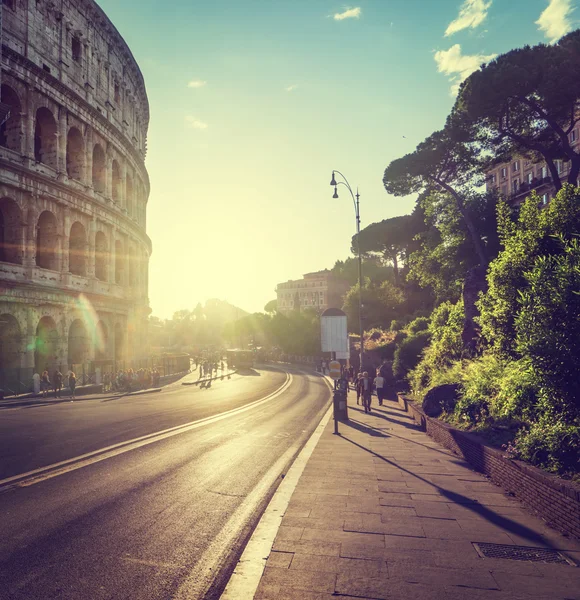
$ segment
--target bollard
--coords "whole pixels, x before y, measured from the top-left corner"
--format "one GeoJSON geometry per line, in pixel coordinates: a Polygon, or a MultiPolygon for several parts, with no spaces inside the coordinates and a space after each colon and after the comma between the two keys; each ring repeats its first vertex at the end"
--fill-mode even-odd
{"type": "Polygon", "coordinates": [[[347,383],[346,379],[340,379],[335,381],[335,387],[333,395],[333,405],[334,427],[334,434],[339,436],[338,423],[339,421],[348,422],[347,391],[347,383]]]}

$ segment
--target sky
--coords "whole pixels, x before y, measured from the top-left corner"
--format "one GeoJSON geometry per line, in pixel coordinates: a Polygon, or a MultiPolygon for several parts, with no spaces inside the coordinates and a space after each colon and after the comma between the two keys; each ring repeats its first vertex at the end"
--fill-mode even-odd
{"type": "Polygon", "coordinates": [[[461,81],[482,63],[513,48],[528,44],[551,43],[579,25],[578,0],[361,0],[349,5],[331,0],[175,0],[166,4],[154,0],[97,0],[130,47],[144,75],[151,111],[146,164],[152,185],[147,210],[147,230],[154,246],[150,264],[149,294],[153,315],[165,318],[213,297],[226,300],[248,311],[260,311],[275,295],[276,284],[325,268],[349,256],[356,222],[352,199],[345,187],[339,187],[339,199],[332,199],[331,170],[342,171],[353,189],[360,191],[361,226],[412,211],[415,199],[389,196],[381,183],[385,167],[393,160],[413,151],[418,143],[443,125],[461,81]]]}

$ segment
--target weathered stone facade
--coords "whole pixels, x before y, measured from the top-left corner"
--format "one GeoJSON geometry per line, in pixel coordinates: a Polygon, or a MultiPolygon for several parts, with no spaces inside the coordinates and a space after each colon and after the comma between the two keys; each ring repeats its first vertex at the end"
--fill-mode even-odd
{"type": "Polygon", "coordinates": [[[129,48],[94,0],[2,0],[1,103],[10,109],[9,117],[0,127],[0,369],[50,370],[107,359],[135,360],[147,353],[148,269],[151,243],[146,233],[146,208],[150,184],[144,164],[149,111],[143,78],[129,48]]]}

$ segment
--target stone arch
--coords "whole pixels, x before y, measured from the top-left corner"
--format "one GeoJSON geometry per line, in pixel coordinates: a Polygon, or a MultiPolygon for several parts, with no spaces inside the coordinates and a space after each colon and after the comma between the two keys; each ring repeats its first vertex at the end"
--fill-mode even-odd
{"type": "Polygon", "coordinates": [[[88,361],[89,355],[90,341],[85,324],[81,319],[74,319],[69,328],[68,339],[68,362],[69,366],[82,364],[88,361]]]}
{"type": "Polygon", "coordinates": [[[129,266],[128,272],[129,270],[128,284],[133,287],[136,287],[138,284],[138,260],[137,255],[136,248],[134,243],[130,243],[127,255],[129,266]]]}
{"type": "Polygon", "coordinates": [[[42,107],[37,110],[36,114],[34,140],[34,150],[35,160],[56,169],[57,167],[57,124],[51,111],[47,107],[42,107]]]}
{"type": "Polygon", "coordinates": [[[85,228],[80,222],[76,221],[71,226],[69,241],[69,269],[71,273],[82,276],[86,276],[87,262],[87,238],[85,228]]]}
{"type": "Polygon", "coordinates": [[[57,221],[55,215],[51,212],[45,209],[38,218],[37,227],[36,264],[41,268],[57,270],[58,266],[58,234],[57,221]]]}
{"type": "Polygon", "coordinates": [[[103,193],[106,187],[106,160],[105,153],[101,145],[97,143],[93,148],[92,175],[92,179],[93,187],[96,192],[103,193]]]}
{"type": "Polygon", "coordinates": [[[50,316],[45,316],[40,319],[36,331],[35,356],[35,368],[36,372],[41,373],[46,369],[52,372],[57,363],[57,354],[59,339],[56,323],[50,316]]]}
{"type": "Polygon", "coordinates": [[[21,356],[22,336],[20,326],[16,318],[12,315],[6,313],[0,315],[0,369],[5,370],[19,369],[21,365],[21,356]]]}
{"type": "Polygon", "coordinates": [[[109,256],[107,239],[105,233],[101,231],[97,231],[95,238],[95,277],[100,280],[107,281],[108,266],[109,260],[109,256]]]}
{"type": "Polygon", "coordinates": [[[21,153],[22,149],[21,146],[22,140],[21,123],[22,119],[21,115],[22,111],[21,104],[19,97],[15,90],[6,84],[2,84],[0,90],[0,96],[2,103],[8,105],[10,113],[9,117],[5,122],[0,125],[0,146],[4,147],[17,152],[21,153]]]}
{"type": "Polygon", "coordinates": [[[123,193],[122,186],[121,169],[117,160],[113,160],[112,163],[112,197],[114,201],[118,202],[122,202],[123,193]]]}
{"type": "Polygon", "coordinates": [[[126,200],[126,207],[127,213],[131,216],[133,215],[134,207],[133,205],[134,201],[133,179],[130,173],[127,173],[126,178],[126,192],[125,196],[126,200]]]}
{"type": "Polygon", "coordinates": [[[120,240],[116,240],[115,245],[115,283],[119,284],[123,284],[125,281],[125,262],[123,242],[120,240]]]}
{"type": "Polygon", "coordinates": [[[102,360],[107,358],[108,338],[108,329],[105,323],[100,319],[95,330],[95,338],[94,342],[95,352],[95,360],[102,360]]]}
{"type": "Polygon", "coordinates": [[[2,198],[0,201],[0,261],[10,262],[16,264],[22,264],[22,240],[21,211],[17,203],[13,200],[9,198],[2,198]]]}
{"type": "Polygon", "coordinates": [[[66,168],[68,177],[75,180],[80,181],[83,179],[85,164],[85,147],[83,136],[79,129],[75,127],[71,127],[68,132],[67,136],[66,157],[66,168]]]}
{"type": "Polygon", "coordinates": [[[115,360],[120,361],[124,360],[125,352],[125,346],[124,331],[123,327],[121,323],[117,322],[114,327],[115,349],[115,360]]]}

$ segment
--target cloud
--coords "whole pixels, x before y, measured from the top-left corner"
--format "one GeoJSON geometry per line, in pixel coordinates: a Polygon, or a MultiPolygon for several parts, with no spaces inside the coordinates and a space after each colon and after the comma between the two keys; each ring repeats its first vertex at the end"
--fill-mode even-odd
{"type": "Polygon", "coordinates": [[[570,17],[573,11],[572,4],[572,0],[549,0],[549,4],[546,9],[542,12],[536,23],[539,29],[544,32],[545,37],[553,44],[563,36],[570,32],[572,28],[570,17]]]}
{"type": "Polygon", "coordinates": [[[188,127],[195,129],[202,130],[204,130],[208,128],[208,124],[199,120],[194,117],[188,114],[185,118],[186,124],[187,122],[188,127]]]}
{"type": "Polygon", "coordinates": [[[458,17],[450,23],[445,32],[445,36],[449,36],[464,29],[471,28],[473,29],[477,27],[486,19],[488,11],[492,4],[492,0],[465,0],[460,9],[458,17]]]}
{"type": "Polygon", "coordinates": [[[354,18],[359,18],[361,14],[362,10],[359,6],[354,8],[347,9],[340,13],[335,13],[333,16],[334,20],[340,21],[345,19],[354,18]]]}
{"type": "Polygon", "coordinates": [[[203,87],[207,84],[207,82],[203,80],[193,80],[189,82],[188,81],[187,87],[195,89],[203,87]]]}
{"type": "Polygon", "coordinates": [[[297,89],[298,87],[298,85],[297,84],[293,84],[289,86],[284,89],[288,92],[291,92],[297,89]]]}
{"type": "Polygon", "coordinates": [[[460,85],[469,75],[480,67],[482,63],[487,63],[495,58],[498,54],[485,55],[481,54],[469,55],[462,55],[460,44],[456,44],[445,51],[437,51],[434,56],[435,61],[439,72],[448,75],[452,84],[451,91],[452,95],[457,95],[460,85]]]}

